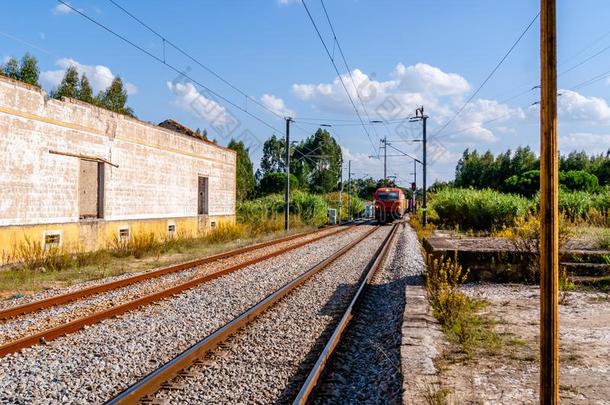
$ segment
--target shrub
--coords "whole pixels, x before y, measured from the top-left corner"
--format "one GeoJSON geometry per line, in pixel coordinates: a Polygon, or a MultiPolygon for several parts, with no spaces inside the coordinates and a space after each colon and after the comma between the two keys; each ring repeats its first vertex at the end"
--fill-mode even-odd
{"type": "Polygon", "coordinates": [[[508,178],[504,182],[504,189],[509,192],[522,195],[528,197],[532,197],[538,192],[540,187],[539,180],[540,173],[539,170],[531,170],[518,175],[514,175],[508,178]]]}
{"type": "Polygon", "coordinates": [[[571,170],[573,171],[561,172],[559,174],[559,183],[565,187],[565,189],[582,191],[592,193],[599,191],[599,183],[598,178],[594,175],[585,171],[579,170],[571,170]]]}
{"type": "MultiPolygon", "coordinates": [[[[260,195],[266,195],[274,193],[280,193],[284,191],[285,187],[285,181],[286,177],[285,173],[279,172],[272,172],[266,174],[261,180],[258,189],[260,195]]],[[[290,173],[290,187],[292,191],[298,188],[298,182],[297,177],[290,173]]]]}
{"type": "MultiPolygon", "coordinates": [[[[351,203],[350,201],[353,216],[356,217],[360,215],[364,212],[365,208],[365,203],[362,199],[355,195],[351,195],[351,203]]],[[[324,199],[330,208],[338,209],[339,193],[337,192],[333,192],[322,195],[324,199]]],[[[342,206],[341,219],[344,221],[348,219],[348,193],[344,192],[343,191],[341,201],[342,199],[342,206]]]]}
{"type": "Polygon", "coordinates": [[[479,347],[494,350],[501,346],[503,342],[501,337],[493,330],[491,322],[479,315],[476,311],[484,306],[485,302],[467,297],[460,289],[461,284],[466,281],[468,274],[457,261],[457,257],[453,259],[442,257],[433,261],[426,275],[426,288],[428,299],[433,310],[433,314],[438,320],[448,338],[461,346],[463,352],[470,355],[475,348],[479,347]]]}
{"type": "Polygon", "coordinates": [[[500,193],[491,189],[479,190],[458,188],[454,189],[446,188],[441,190],[430,198],[429,218],[440,225],[465,229],[482,230],[490,231],[503,226],[510,226],[516,218],[528,212],[531,207],[531,201],[516,195],[500,193]]]}
{"type": "MultiPolygon", "coordinates": [[[[283,220],[284,210],[284,196],[280,194],[272,194],[252,200],[237,203],[237,218],[239,223],[247,224],[255,228],[261,228],[267,226],[266,223],[279,221],[283,220]]],[[[327,220],[327,211],[328,205],[322,197],[297,190],[291,193],[291,201],[290,206],[291,220],[305,225],[318,226],[325,224],[327,220]]]]}

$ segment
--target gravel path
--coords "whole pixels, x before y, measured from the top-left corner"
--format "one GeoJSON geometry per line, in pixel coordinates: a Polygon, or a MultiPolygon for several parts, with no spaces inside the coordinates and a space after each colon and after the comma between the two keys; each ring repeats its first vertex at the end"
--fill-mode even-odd
{"type": "Polygon", "coordinates": [[[402,382],[400,349],[401,341],[401,330],[405,300],[405,289],[408,284],[420,284],[424,265],[417,238],[412,229],[406,223],[399,231],[392,254],[386,261],[386,265],[376,273],[355,313],[355,317],[348,328],[322,381],[319,385],[312,403],[317,404],[353,404],[357,403],[398,404],[402,402],[402,382]]]}
{"type": "MultiPolygon", "coordinates": [[[[223,259],[193,268],[155,278],[131,285],[81,299],[66,304],[53,307],[7,320],[0,320],[0,345],[74,320],[94,313],[162,290],[190,280],[196,277],[207,275],[220,270],[270,253],[320,236],[322,234],[315,234],[302,237],[276,245],[266,247],[232,257],[223,259]]],[[[115,279],[106,279],[105,282],[112,281],[115,279]]],[[[335,230],[323,231],[324,234],[335,230]]],[[[69,292],[66,290],[61,293],[69,292]]]]}
{"type": "Polygon", "coordinates": [[[291,294],[263,314],[258,319],[231,338],[203,362],[192,367],[187,375],[179,377],[174,381],[179,389],[164,389],[158,392],[155,399],[172,403],[232,404],[237,403],[289,403],[296,394],[358,286],[358,281],[366,265],[391,228],[385,227],[376,232],[329,267],[313,277],[291,294]]]}
{"type": "Polygon", "coordinates": [[[122,390],[179,353],[198,340],[206,336],[291,279],[368,230],[370,226],[365,225],[343,234],[319,241],[264,262],[253,265],[200,286],[177,296],[112,319],[108,319],[77,333],[50,342],[46,345],[38,345],[0,359],[0,398],[10,403],[100,403],[122,390]]]}

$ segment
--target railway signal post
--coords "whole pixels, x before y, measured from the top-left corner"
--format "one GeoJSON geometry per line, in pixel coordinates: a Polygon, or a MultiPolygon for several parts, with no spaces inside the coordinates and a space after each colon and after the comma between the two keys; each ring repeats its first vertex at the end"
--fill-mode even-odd
{"type": "Polygon", "coordinates": [[[540,171],[540,218],[541,222],[540,237],[540,346],[540,404],[557,404],[559,400],[558,392],[559,384],[558,327],[558,219],[558,171],[557,118],[557,83],[556,60],[556,0],[541,0],[540,28],[541,76],[540,128],[541,144],[540,171]]]}

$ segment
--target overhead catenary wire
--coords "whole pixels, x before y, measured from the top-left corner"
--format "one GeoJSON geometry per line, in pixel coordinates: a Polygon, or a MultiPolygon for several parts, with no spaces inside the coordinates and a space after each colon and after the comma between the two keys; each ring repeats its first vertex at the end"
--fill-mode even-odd
{"type": "Polygon", "coordinates": [[[533,25],[535,21],[540,17],[540,13],[539,11],[531,21],[524,29],[516,40],[508,50],[483,81],[479,86],[448,121],[437,130],[433,137],[438,137],[442,131],[448,127],[450,123],[454,121],[460,114],[465,109],[481,90],[485,85],[493,76],[519,43],[521,40],[530,29],[533,25]]]}
{"type": "Polygon", "coordinates": [[[216,92],[190,76],[185,72],[170,64],[134,42],[103,24],[89,16],[82,11],[74,7],[68,3],[62,0],[56,0],[96,25],[108,32],[160,63],[166,66],[180,75],[190,80],[215,96],[248,115],[269,128],[279,133],[283,132],[267,122],[243,108],[227,98],[216,92]]]}
{"type": "MultiPolygon", "coordinates": [[[[363,100],[360,93],[353,76],[352,71],[348,63],[335,31],[329,15],[323,0],[320,0],[323,10],[331,30],[333,37],[343,61],[357,96],[368,120],[370,121],[370,116],[367,109],[366,105],[363,100]]],[[[375,126],[372,126],[374,133],[379,139],[380,137],[375,126]]]]}
{"type": "Polygon", "coordinates": [[[167,44],[192,61],[225,84],[246,98],[246,103],[249,100],[279,118],[283,119],[286,118],[266,106],[251,96],[223,77],[218,73],[206,65],[186,51],[171,41],[166,37],[151,27],[131,12],[119,4],[114,0],[107,0],[111,3],[141,25],[161,39],[163,42],[163,52],[164,54],[163,61],[165,61],[165,45],[167,44]]]}
{"type": "Polygon", "coordinates": [[[354,101],[348,90],[336,64],[333,57],[330,52],[327,45],[322,36],[315,21],[308,8],[304,0],[301,1],[312,24],[325,50],[327,55],[331,62],[342,86],[357,116],[365,133],[375,151],[375,145],[358,110],[354,101]]]}

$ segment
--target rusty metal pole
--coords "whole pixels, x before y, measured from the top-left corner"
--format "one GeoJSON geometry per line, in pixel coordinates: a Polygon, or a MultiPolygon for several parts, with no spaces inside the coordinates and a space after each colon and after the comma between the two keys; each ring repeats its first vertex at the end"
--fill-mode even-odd
{"type": "Polygon", "coordinates": [[[541,0],[541,15],[540,19],[541,35],[541,90],[540,133],[541,138],[540,179],[540,218],[541,222],[540,239],[540,347],[540,404],[557,404],[559,400],[558,393],[559,381],[558,330],[558,219],[558,158],[557,135],[557,86],[556,57],[556,0],[541,0]]]}

